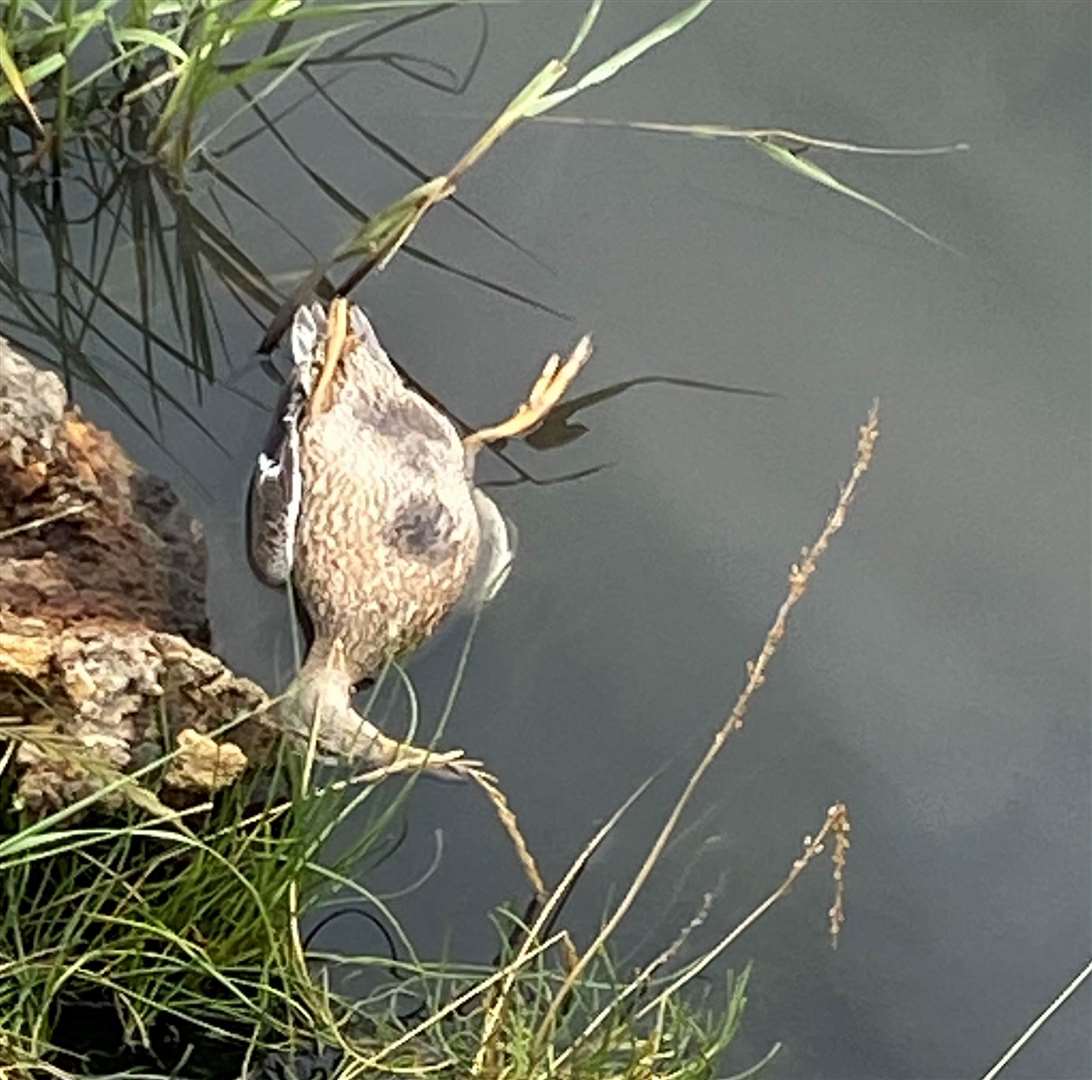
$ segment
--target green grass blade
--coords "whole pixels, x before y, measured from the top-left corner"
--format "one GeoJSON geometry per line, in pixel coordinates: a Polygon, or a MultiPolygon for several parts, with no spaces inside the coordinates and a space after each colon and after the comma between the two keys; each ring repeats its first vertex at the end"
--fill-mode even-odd
{"type": "Polygon", "coordinates": [[[165,34],[141,27],[126,27],[116,31],[116,40],[123,43],[130,42],[157,49],[183,63],[189,62],[190,56],[175,40],[165,34]]]}
{"type": "MultiPolygon", "coordinates": [[[[393,14],[400,11],[437,7],[437,0],[363,0],[357,3],[322,3],[309,0],[279,0],[272,4],[263,3],[256,5],[259,10],[247,12],[234,21],[234,25],[241,27],[259,22],[316,20],[368,13],[381,14],[393,14]]],[[[464,3],[468,0],[456,0],[457,3],[464,3]]],[[[506,2],[506,0],[492,0],[492,2],[506,2]]]]}
{"type": "Polygon", "coordinates": [[[36,109],[30,97],[22,75],[8,45],[7,35],[4,30],[0,27],[0,70],[7,82],[10,90],[19,100],[29,115],[40,134],[45,135],[44,129],[36,109]]]}
{"type": "MultiPolygon", "coordinates": [[[[302,75],[313,87],[315,91],[361,138],[412,174],[420,182],[427,182],[430,178],[429,174],[390,143],[365,126],[348,110],[335,101],[324,86],[309,72],[305,70],[302,75]]],[[[457,195],[453,195],[448,199],[451,203],[497,238],[549,272],[556,272],[538,256],[514,237],[499,227],[457,195]]]]}
{"type": "MultiPolygon", "coordinates": [[[[607,81],[650,49],[676,35],[705,10],[713,0],[697,0],[690,5],[662,22],[647,33],[594,67],[578,80],[575,85],[546,94],[527,109],[526,116],[533,116],[550,109],[589,88],[607,81]]],[[[580,44],[585,29],[583,24],[574,44],[580,44]]],[[[594,7],[588,16],[598,11],[594,7]]],[[[586,15],[585,24],[590,20],[586,15]]]]}
{"type": "MultiPolygon", "coordinates": [[[[65,54],[54,53],[28,67],[21,72],[21,83],[24,88],[31,86],[47,78],[62,68],[66,62],[65,54]]],[[[19,96],[9,80],[6,85],[0,86],[0,104],[19,96]]]]}
{"type": "Polygon", "coordinates": [[[301,55],[305,57],[327,42],[359,28],[359,23],[344,25],[311,36],[300,41],[289,44],[238,66],[219,71],[210,79],[202,103],[224,90],[237,86],[259,74],[298,63],[301,55]]]}
{"type": "MultiPolygon", "coordinates": [[[[317,42],[309,47],[298,51],[290,63],[286,65],[255,94],[241,106],[230,113],[228,117],[192,148],[192,154],[199,154],[205,151],[228,127],[253,108],[253,103],[262,100],[272,93],[300,68],[319,46],[322,42],[317,42]]],[[[278,51],[286,52],[295,48],[290,46],[278,51]]],[[[211,92],[218,93],[218,88],[211,92]]],[[[276,52],[269,55],[275,56],[276,52]]]]}
{"type": "Polygon", "coordinates": [[[809,159],[793,152],[780,145],[764,139],[748,139],[747,141],[781,165],[809,180],[874,210],[906,228],[919,237],[950,253],[962,255],[957,249],[936,237],[872,197],[844,183],[809,159]]]}
{"type": "Polygon", "coordinates": [[[859,202],[885,215],[931,243],[956,254],[958,250],[925,231],[875,199],[845,184],[797,150],[782,145],[782,141],[797,143],[803,147],[863,155],[890,157],[921,157],[946,155],[968,150],[969,146],[966,142],[923,147],[885,147],[812,136],[784,128],[739,128],[710,124],[681,124],[645,121],[622,121],[598,117],[558,116],[539,115],[532,118],[535,122],[576,126],[620,128],[644,132],[681,135],[702,139],[727,139],[745,142],[760,149],[779,163],[811,181],[859,202]]]}
{"type": "Polygon", "coordinates": [[[604,0],[592,0],[581,24],[569,48],[562,59],[563,63],[569,63],[586,40],[599,16],[604,0]]]}
{"type": "Polygon", "coordinates": [[[930,146],[908,147],[877,146],[813,136],[785,128],[773,127],[740,128],[714,124],[688,124],[646,121],[628,121],[602,117],[586,117],[554,114],[531,117],[535,123],[624,129],[652,133],[675,134],[701,139],[725,139],[743,141],[750,139],[765,139],[785,141],[819,149],[873,156],[908,157],[939,156],[969,150],[970,146],[965,142],[930,146]]]}

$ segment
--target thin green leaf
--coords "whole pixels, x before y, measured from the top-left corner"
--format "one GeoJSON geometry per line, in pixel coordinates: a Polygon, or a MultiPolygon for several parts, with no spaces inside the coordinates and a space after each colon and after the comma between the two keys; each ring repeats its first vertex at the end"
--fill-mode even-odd
{"type": "Polygon", "coordinates": [[[115,38],[120,42],[131,42],[156,48],[182,62],[188,62],[189,54],[175,41],[166,35],[146,28],[136,27],[127,27],[116,31],[115,38]]]}
{"type": "Polygon", "coordinates": [[[207,100],[223,90],[236,86],[265,71],[278,68],[296,61],[300,54],[309,54],[326,42],[359,28],[360,23],[353,23],[328,30],[288,45],[233,68],[216,73],[209,81],[202,100],[207,100]]]}
{"type": "MultiPolygon", "coordinates": [[[[24,87],[32,86],[50,76],[64,66],[66,62],[65,54],[55,53],[27,67],[21,74],[21,79],[24,87]]],[[[0,86],[0,104],[18,96],[10,81],[6,85],[0,86]]]]}
{"type": "MultiPolygon", "coordinates": [[[[436,0],[365,0],[359,3],[315,3],[310,0],[280,0],[263,11],[244,14],[233,22],[233,26],[242,27],[258,22],[283,21],[297,22],[306,19],[325,19],[365,13],[393,13],[400,10],[411,10],[436,6],[436,0]]],[[[489,2],[502,3],[508,0],[485,0],[489,2]]],[[[466,3],[470,0],[456,0],[456,3],[466,3]]]]}
{"type": "Polygon", "coordinates": [[[563,115],[540,115],[530,118],[536,123],[578,126],[615,128],[655,133],[676,134],[702,139],[727,139],[743,141],[749,139],[771,139],[797,143],[814,148],[866,155],[900,157],[937,156],[968,150],[970,145],[965,142],[919,147],[889,147],[855,143],[813,136],[783,128],[736,128],[722,125],[704,124],[685,124],[645,121],[627,121],[601,117],[586,117],[563,115]]]}
{"type": "Polygon", "coordinates": [[[19,100],[27,111],[40,134],[45,135],[44,128],[29,95],[21,73],[7,43],[7,36],[4,30],[0,27],[0,71],[4,76],[12,92],[19,100]]]}
{"type": "Polygon", "coordinates": [[[66,27],[67,36],[65,43],[65,51],[70,55],[92,31],[97,29],[105,24],[114,5],[117,0],[99,0],[92,8],[78,14],[68,20],[66,27]]]}
{"type": "MultiPolygon", "coordinates": [[[[54,17],[45,13],[37,6],[43,26],[33,29],[28,27],[21,30],[19,36],[20,51],[36,54],[66,51],[70,52],[78,46],[90,32],[106,24],[109,12],[116,0],[99,0],[93,7],[64,19],[54,17]]],[[[30,86],[31,82],[24,70],[24,78],[30,86]]]]}
{"type": "MultiPolygon", "coordinates": [[[[412,173],[419,181],[424,182],[430,179],[429,174],[403,154],[389,142],[381,138],[359,122],[352,112],[337,102],[309,71],[304,70],[303,76],[330,107],[363,139],[412,173]]],[[[496,237],[551,273],[557,272],[517,239],[494,224],[482,214],[456,195],[451,195],[448,201],[496,237]]],[[[265,115],[258,110],[259,117],[265,115]]]]}
{"type": "Polygon", "coordinates": [[[93,85],[108,72],[119,67],[143,51],[144,45],[135,45],[130,48],[123,50],[95,68],[82,78],[69,87],[69,95],[77,95],[93,85]]]}
{"type": "Polygon", "coordinates": [[[594,67],[578,80],[574,86],[555,91],[546,95],[528,108],[526,115],[531,116],[550,110],[562,102],[591,87],[607,81],[650,49],[677,34],[696,18],[708,7],[712,0],[697,0],[693,4],[665,20],[647,33],[594,67]]]}
{"type": "Polygon", "coordinates": [[[588,36],[596,21],[602,8],[604,0],[593,0],[569,48],[562,59],[564,63],[568,64],[581,47],[588,36]]]}
{"type": "MultiPolygon", "coordinates": [[[[310,47],[299,52],[297,56],[271,79],[248,101],[229,114],[227,118],[199,142],[192,150],[193,154],[201,153],[233,123],[253,108],[253,103],[260,101],[272,93],[287,79],[291,77],[319,46],[319,41],[310,47]]],[[[270,56],[277,55],[272,52],[270,56]]]]}
{"type": "Polygon", "coordinates": [[[955,248],[934,236],[877,200],[851,187],[838,179],[809,159],[793,153],[784,147],[766,140],[753,138],[746,141],[765,153],[778,163],[811,181],[873,209],[938,247],[954,254],[963,254],[955,248]]]}
{"type": "Polygon", "coordinates": [[[723,1080],[751,1080],[759,1075],[781,1050],[782,1046],[781,1042],[775,1042],[767,1053],[753,1065],[742,1071],[723,1078],[723,1080]]]}

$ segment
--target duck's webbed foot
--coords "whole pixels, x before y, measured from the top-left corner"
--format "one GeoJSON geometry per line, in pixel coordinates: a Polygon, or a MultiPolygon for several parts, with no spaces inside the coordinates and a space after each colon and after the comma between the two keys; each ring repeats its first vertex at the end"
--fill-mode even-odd
{"type": "Polygon", "coordinates": [[[307,672],[282,704],[280,712],[289,729],[301,740],[313,739],[318,755],[348,764],[355,770],[365,770],[356,779],[370,781],[398,773],[421,771],[438,778],[463,779],[481,763],[465,758],[463,750],[436,751],[399,741],[385,734],[368,719],[349,705],[349,681],[334,669],[318,667],[307,672]]]}
{"type": "Polygon", "coordinates": [[[564,362],[557,353],[550,356],[524,403],[505,422],[481,429],[466,436],[463,441],[467,451],[473,452],[484,444],[508,438],[530,434],[542,423],[591,356],[592,345],[590,336],[584,335],[564,362]]]}
{"type": "Polygon", "coordinates": [[[396,773],[421,771],[440,779],[465,779],[471,770],[482,764],[466,758],[463,750],[436,751],[422,748],[398,741],[386,735],[362,715],[350,708],[345,723],[354,736],[346,757],[358,767],[362,765],[368,770],[353,778],[361,782],[372,782],[396,773]]]}

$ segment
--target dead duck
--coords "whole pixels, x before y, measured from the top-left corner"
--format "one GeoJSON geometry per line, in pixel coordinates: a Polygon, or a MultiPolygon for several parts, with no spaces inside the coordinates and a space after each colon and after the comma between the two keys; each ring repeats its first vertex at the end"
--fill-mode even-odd
{"type": "Polygon", "coordinates": [[[349,706],[355,688],[422,643],[461,601],[479,605],[493,597],[507,576],[513,555],[508,529],[495,503],[474,484],[475,459],[485,443],[530,433],[542,422],[591,355],[591,341],[584,336],[566,360],[551,355],[524,404],[505,422],[461,437],[450,419],[403,382],[362,310],[337,298],[327,313],[317,304],[297,310],[291,333],[292,370],[250,485],[249,540],[251,563],[265,583],[279,587],[291,582],[312,624],[315,638],[287,699],[289,723],[305,731],[316,721],[334,744],[352,739],[344,754],[376,765],[413,764],[446,770],[460,753],[428,755],[385,736],[349,706]]]}

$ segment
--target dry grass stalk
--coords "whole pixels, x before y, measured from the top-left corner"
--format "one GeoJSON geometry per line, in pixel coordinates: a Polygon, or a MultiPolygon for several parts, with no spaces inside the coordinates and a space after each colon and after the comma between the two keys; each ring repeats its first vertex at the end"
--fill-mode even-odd
{"type": "MultiPolygon", "coordinates": [[[[473,1075],[479,1075],[490,1053],[514,984],[516,971],[531,954],[534,944],[545,928],[560,903],[595,851],[615,826],[622,816],[651,783],[650,779],[643,782],[637,789],[611,816],[589,840],[540,910],[525,936],[521,946],[509,967],[510,974],[499,983],[496,995],[486,1014],[482,1035],[475,1060],[473,1075]]],[[[563,944],[569,940],[567,932],[562,931],[551,938],[563,944]]],[[[570,971],[576,960],[575,955],[569,965],[570,971]]]]}
{"type": "MultiPolygon", "coordinates": [[[[371,233],[362,245],[366,253],[366,260],[338,289],[338,293],[346,294],[371,270],[383,271],[409,239],[428,211],[454,194],[460,179],[495,143],[528,114],[528,110],[551,90],[568,71],[567,62],[555,59],[548,62],[508,104],[478,139],[448,171],[424,183],[383,211],[363,230],[366,235],[371,233]]],[[[280,337],[276,323],[267,336],[280,337]]],[[[357,245],[355,241],[349,245],[345,255],[357,245]]]]}
{"type": "Polygon", "coordinates": [[[547,890],[537,864],[518,825],[517,818],[502,790],[491,775],[476,767],[470,767],[467,772],[483,791],[493,807],[502,826],[508,834],[525,875],[534,892],[536,899],[541,903],[545,903],[547,896],[547,890]]]}
{"type": "Polygon", "coordinates": [[[872,156],[917,157],[946,155],[971,149],[967,142],[929,146],[899,147],[866,145],[810,135],[782,127],[750,127],[740,128],[717,124],[684,124],[648,121],[625,121],[602,117],[587,117],[560,115],[545,115],[531,118],[537,123],[574,126],[618,128],[655,133],[678,134],[696,138],[713,139],[720,138],[742,140],[777,140],[819,149],[872,156]]]}
{"type": "Polygon", "coordinates": [[[638,976],[639,980],[645,981],[674,958],[682,948],[692,932],[704,925],[711,910],[715,895],[713,892],[706,892],[703,896],[701,905],[696,913],[691,919],[679,932],[673,942],[656,957],[638,976]]]}
{"type": "Polygon", "coordinates": [[[767,668],[784,637],[791,611],[805,594],[810,580],[831,540],[844,524],[847,512],[861,479],[870,467],[879,433],[878,403],[874,401],[865,424],[859,428],[855,461],[848,479],[841,489],[839,497],[816,541],[810,546],[802,549],[800,561],[790,567],[788,592],[777,613],[758,656],[747,663],[747,679],[731,711],[716,733],[708,750],[697,766],[626,893],[580,960],[568,974],[551,1003],[536,1035],[536,1041],[540,1046],[552,1032],[559,1010],[579,977],[622,920],[650,875],[699,783],[731,734],[741,729],[752,698],[765,681],[767,668]]]}
{"type": "MultiPolygon", "coordinates": [[[[569,73],[573,61],[596,21],[604,0],[592,0],[574,39],[563,56],[551,59],[518,91],[499,114],[448,171],[429,179],[376,214],[340,253],[338,259],[360,252],[365,258],[335,290],[346,295],[374,270],[383,271],[408,240],[430,209],[454,195],[463,176],[513,128],[521,122],[539,116],[590,87],[604,83],[650,49],[674,36],[702,13],[712,0],[696,0],[586,72],[571,86],[557,90],[558,83],[569,73]]],[[[285,306],[270,326],[259,350],[266,351],[273,349],[289,323],[291,309],[285,306]]]]}
{"type": "Polygon", "coordinates": [[[16,535],[39,528],[65,518],[79,514],[91,508],[93,504],[89,502],[84,502],[65,507],[51,514],[0,531],[0,540],[5,540],[16,535]]]}
{"type": "Polygon", "coordinates": [[[397,1050],[414,1042],[425,1032],[495,985],[514,978],[520,969],[562,940],[563,931],[552,935],[540,944],[524,951],[505,966],[449,1002],[427,1018],[370,1056],[365,1057],[353,1050],[354,1060],[339,1074],[340,1080],[353,1080],[378,1068],[381,1062],[397,1050]]]}
{"type": "MultiPolygon", "coordinates": [[[[493,776],[482,768],[479,762],[459,758],[456,765],[482,788],[494,809],[501,824],[512,843],[518,860],[531,887],[540,903],[547,903],[548,895],[543,878],[528,844],[519,827],[518,820],[506,797],[493,776]]],[[[430,758],[426,755],[423,761],[400,757],[388,765],[375,768],[304,792],[300,798],[317,798],[361,784],[373,784],[400,774],[420,771],[430,758]]],[[[295,804],[291,799],[241,819],[237,827],[251,825],[262,819],[271,820],[291,810],[295,804]]],[[[575,963],[575,954],[567,933],[563,943],[568,963],[575,963]]]]}
{"type": "Polygon", "coordinates": [[[834,842],[834,850],[832,854],[833,878],[835,889],[834,901],[828,912],[829,922],[829,930],[832,948],[836,948],[841,928],[845,920],[845,884],[844,880],[847,855],[850,844],[849,835],[851,827],[848,817],[843,817],[841,824],[835,829],[834,842]]]}
{"type": "MultiPolygon", "coordinates": [[[[519,827],[516,815],[494,777],[483,769],[478,762],[458,762],[465,773],[477,783],[491,803],[502,826],[512,842],[517,858],[541,906],[545,911],[550,900],[538,865],[519,827]]],[[[313,794],[343,789],[354,783],[374,783],[391,776],[420,768],[422,762],[396,758],[391,764],[348,779],[334,782],[313,794]]],[[[306,956],[300,932],[300,910],[297,882],[291,882],[288,897],[293,953],[301,972],[307,973],[306,956]]],[[[511,970],[512,979],[519,968],[540,951],[524,947],[512,963],[458,1001],[470,1000],[499,981],[511,970]]],[[[567,932],[563,931],[550,939],[550,943],[559,942],[570,968],[576,961],[575,950],[567,932]]],[[[304,771],[304,788],[309,787],[314,760],[316,725],[313,721],[304,771]]],[[[503,995],[491,1001],[489,1012],[498,1022],[504,999],[503,995]]],[[[478,1055],[484,1059],[489,1042],[484,1040],[478,1055]]],[[[533,941],[532,934],[527,934],[527,946],[533,941]]],[[[384,1054],[393,1049],[393,1045],[384,1049],[384,1054]]]]}
{"type": "Polygon", "coordinates": [[[596,1014],[570,1046],[551,1061],[556,1069],[569,1058],[578,1046],[597,1030],[618,1008],[627,999],[645,988],[656,973],[676,957],[693,931],[704,925],[711,909],[715,893],[706,892],[698,911],[680,931],[674,940],[633,978],[611,1002],[596,1014]]]}
{"type": "MultiPolygon", "coordinates": [[[[458,760],[456,763],[459,769],[476,782],[483,791],[494,809],[502,827],[510,839],[526,878],[540,903],[545,903],[548,895],[540,870],[527,842],[520,829],[516,815],[494,777],[474,761],[458,760]]],[[[422,762],[408,759],[397,759],[390,764],[332,783],[314,791],[314,796],[345,789],[352,785],[363,783],[375,783],[399,774],[421,770],[422,762]]]]}
{"type": "Polygon", "coordinates": [[[1092,974],[1092,959],[1074,978],[1035,1019],[1022,1034],[983,1077],[982,1080],[993,1080],[1031,1039],[1061,1006],[1092,974]]]}
{"type": "MultiPolygon", "coordinates": [[[[637,1012],[636,1019],[640,1019],[675,995],[687,983],[699,974],[791,890],[792,886],[814,858],[823,852],[828,837],[850,829],[846,806],[837,802],[829,808],[824,822],[816,836],[804,836],[802,853],[794,860],[789,872],[780,885],[715,946],[687,968],[663,990],[637,1012]]],[[[835,905],[841,911],[841,895],[837,885],[835,905]]]]}

